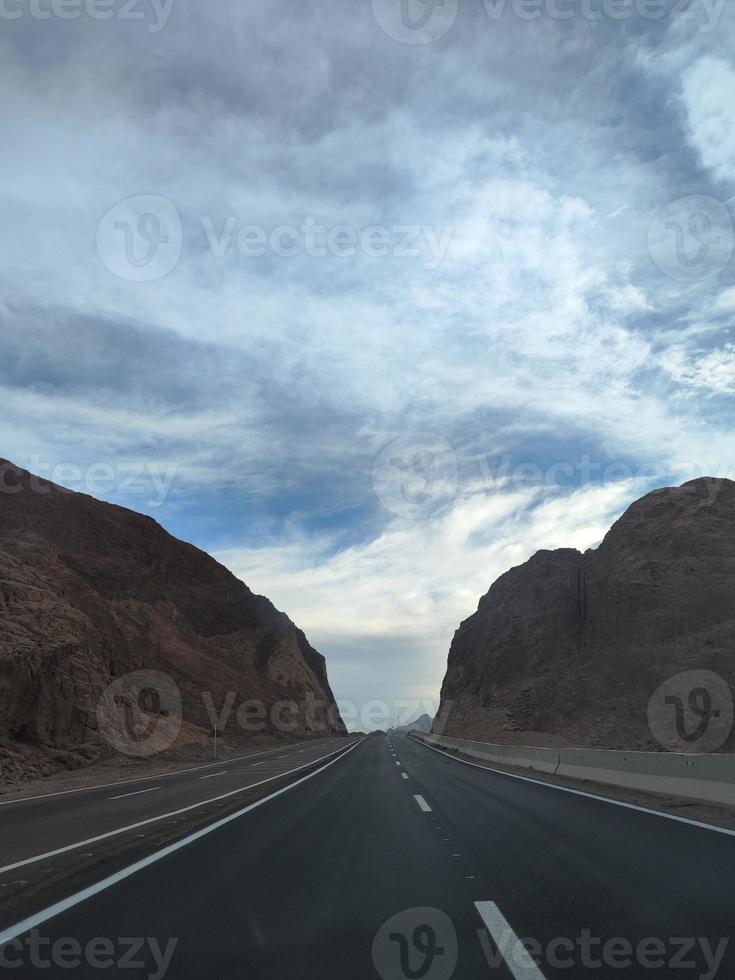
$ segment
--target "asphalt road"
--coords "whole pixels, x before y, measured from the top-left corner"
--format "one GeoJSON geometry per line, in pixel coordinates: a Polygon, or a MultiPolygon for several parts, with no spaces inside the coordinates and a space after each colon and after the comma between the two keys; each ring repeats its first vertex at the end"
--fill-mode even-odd
{"type": "Polygon", "coordinates": [[[207,801],[268,781],[314,762],[344,747],[344,738],[326,738],[254,753],[210,765],[198,766],[188,770],[44,796],[0,802],[0,874],[30,867],[48,855],[86,847],[104,835],[114,836],[125,828],[163,819],[180,811],[191,812],[207,801]]]}
{"type": "Polygon", "coordinates": [[[95,977],[117,973],[127,977],[230,978],[261,980],[406,980],[579,978],[733,978],[735,972],[731,894],[735,868],[735,837],[469,766],[411,740],[369,737],[270,797],[190,841],[184,840],[36,919],[5,931],[0,968],[10,975],[95,977]],[[533,957],[518,943],[527,938],[533,957]]]}

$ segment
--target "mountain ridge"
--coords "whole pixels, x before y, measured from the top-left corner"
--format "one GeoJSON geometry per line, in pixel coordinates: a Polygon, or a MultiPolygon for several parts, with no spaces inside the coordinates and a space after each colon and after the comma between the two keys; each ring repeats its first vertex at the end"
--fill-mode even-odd
{"type": "Polygon", "coordinates": [[[543,550],[498,578],[479,602],[477,611],[460,625],[452,641],[438,716],[444,720],[443,734],[489,741],[649,750],[662,748],[660,732],[651,730],[647,707],[660,686],[676,675],[695,669],[719,675],[735,691],[735,482],[704,477],[676,487],[656,490],[633,503],[610,529],[598,547],[582,553],[574,549],[543,550]]]}
{"type": "Polygon", "coordinates": [[[213,705],[223,705],[232,691],[238,699],[261,701],[268,713],[278,701],[294,702],[300,711],[294,729],[280,732],[269,717],[263,732],[288,737],[310,737],[303,702],[307,697],[324,706],[312,708],[311,719],[319,729],[313,735],[345,733],[327,677],[326,662],[291,620],[265,597],[257,595],[207,553],[170,535],[154,519],[54,484],[0,459],[0,619],[5,627],[0,640],[0,744],[4,749],[3,776],[18,778],[88,763],[105,754],[108,748],[98,729],[96,709],[101,693],[120,676],[143,669],[170,673],[182,694],[182,742],[206,739],[211,723],[201,694],[209,691],[213,705]]]}

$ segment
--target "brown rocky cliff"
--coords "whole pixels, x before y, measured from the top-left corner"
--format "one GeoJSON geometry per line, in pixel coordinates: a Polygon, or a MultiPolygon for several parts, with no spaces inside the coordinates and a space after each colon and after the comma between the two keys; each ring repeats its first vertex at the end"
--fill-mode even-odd
{"type": "MultiPolygon", "coordinates": [[[[287,617],[205,553],[168,535],[153,519],[55,486],[0,460],[0,752],[5,751],[5,773],[13,775],[9,761],[15,748],[27,759],[80,764],[107,750],[97,731],[96,707],[101,693],[111,681],[133,670],[148,669],[169,673],[183,694],[184,735],[206,737],[210,724],[201,693],[208,692],[218,708],[230,692],[235,692],[234,712],[243,700],[260,700],[269,708],[278,701],[312,702],[316,736],[344,732],[328,682],[324,659],[287,617]]],[[[310,737],[309,719],[303,714],[286,737],[310,737]]]]}
{"type": "Polygon", "coordinates": [[[611,529],[598,549],[583,554],[574,550],[543,551],[499,578],[480,602],[478,611],[460,626],[451,646],[438,719],[443,719],[443,734],[489,741],[550,745],[582,745],[620,749],[661,749],[648,726],[647,709],[651,696],[671,675],[690,670],[715,671],[735,692],[735,482],[704,479],[654,492],[634,503],[611,529]]]}

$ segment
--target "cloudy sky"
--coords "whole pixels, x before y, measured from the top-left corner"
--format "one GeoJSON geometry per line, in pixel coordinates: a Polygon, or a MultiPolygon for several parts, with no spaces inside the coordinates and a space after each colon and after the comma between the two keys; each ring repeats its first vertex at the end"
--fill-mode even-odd
{"type": "Polygon", "coordinates": [[[172,532],[209,551],[292,616],[326,656],[335,693],[342,701],[436,699],[452,633],[498,575],[542,547],[593,547],[627,504],[650,489],[706,474],[735,476],[735,440],[731,423],[735,393],[735,8],[720,0],[231,0],[2,0],[0,18],[3,153],[0,159],[0,363],[2,455],[59,482],[152,515],[172,532]]]}

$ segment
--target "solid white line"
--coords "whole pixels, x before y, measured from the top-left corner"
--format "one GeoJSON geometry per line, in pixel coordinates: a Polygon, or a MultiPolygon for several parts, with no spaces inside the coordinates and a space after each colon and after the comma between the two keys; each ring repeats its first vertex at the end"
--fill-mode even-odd
{"type": "Polygon", "coordinates": [[[609,804],[615,806],[663,818],[689,826],[735,837],[735,830],[721,827],[640,806],[574,789],[567,787],[549,783],[543,780],[507,772],[461,759],[434,746],[413,737],[413,740],[427,748],[460,763],[502,776],[541,786],[555,790],[609,804]]]}
{"type": "Polygon", "coordinates": [[[521,942],[495,903],[485,901],[474,903],[481,918],[515,980],[545,980],[544,976],[539,969],[527,949],[521,942]]]}
{"type": "Polygon", "coordinates": [[[408,780],[409,778],[408,774],[404,772],[401,775],[404,780],[408,780]]]}
{"type": "Polygon", "coordinates": [[[108,798],[110,800],[118,800],[148,793],[161,789],[161,786],[138,791],[137,791],[108,798]]]}
{"type": "MultiPolygon", "coordinates": [[[[125,780],[120,780],[101,784],[93,785],[28,797],[21,797],[10,800],[0,801],[0,806],[4,806],[47,799],[64,795],[68,795],[131,784],[143,781],[148,781],[158,778],[166,778],[200,771],[217,766],[234,763],[278,751],[278,747],[222,761],[184,769],[158,773],[125,780]]],[[[313,745],[319,745],[320,741],[305,740],[299,743],[294,743],[294,746],[306,744],[311,741],[313,745]]]]}
{"type": "Polygon", "coordinates": [[[433,812],[431,808],[426,801],[423,796],[419,795],[415,795],[414,797],[420,809],[424,812],[433,812]]]}
{"type": "Polygon", "coordinates": [[[132,865],[12,926],[0,935],[0,947],[53,918],[122,881],[151,865],[215,831],[320,774],[353,751],[362,741],[358,741],[345,752],[319,769],[232,814],[225,817],[179,841],[172,844],[132,865]]]}
{"type": "Polygon", "coordinates": [[[343,751],[342,747],[317,759],[313,760],[291,770],[273,775],[253,784],[245,785],[216,797],[201,801],[171,812],[152,817],[94,837],[19,861],[4,867],[0,867],[0,875],[10,871],[78,849],[164,819],[174,817],[209,804],[229,798],[242,792],[256,788],[268,782],[290,775],[343,751]]]}

